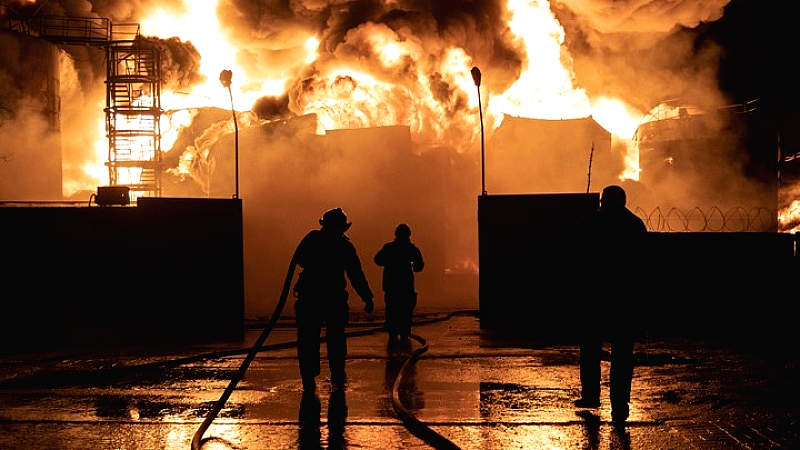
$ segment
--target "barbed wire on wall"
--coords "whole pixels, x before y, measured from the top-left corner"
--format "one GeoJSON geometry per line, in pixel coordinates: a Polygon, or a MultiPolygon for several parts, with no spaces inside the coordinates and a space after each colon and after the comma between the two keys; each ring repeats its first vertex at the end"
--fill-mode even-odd
{"type": "Polygon", "coordinates": [[[777,211],[761,207],[748,209],[741,207],[735,207],[724,211],[718,207],[714,206],[706,210],[697,207],[687,210],[676,208],[663,209],[658,206],[649,213],[640,207],[635,208],[635,212],[644,222],[649,231],[660,232],[775,232],[778,228],[777,211]]]}

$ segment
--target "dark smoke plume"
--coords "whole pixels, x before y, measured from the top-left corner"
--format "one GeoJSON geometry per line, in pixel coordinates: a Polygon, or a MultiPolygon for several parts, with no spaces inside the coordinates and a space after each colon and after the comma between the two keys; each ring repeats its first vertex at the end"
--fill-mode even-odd
{"type": "Polygon", "coordinates": [[[507,30],[505,5],[499,1],[447,1],[443,2],[403,1],[389,3],[381,1],[325,2],[304,1],[290,2],[223,0],[219,8],[222,23],[234,43],[246,49],[250,66],[243,61],[247,68],[255,73],[283,75],[291,74],[296,78],[295,89],[303,91],[306,87],[301,81],[317,71],[298,63],[302,58],[305,40],[314,35],[320,40],[320,59],[315,63],[318,68],[354,67],[378,79],[400,84],[417,82],[417,69],[432,75],[433,69],[427,68],[431,61],[439,60],[447,48],[462,48],[477,64],[495,67],[493,77],[487,81],[492,90],[502,91],[514,82],[521,72],[525,53],[507,30]],[[368,37],[377,29],[391,33],[401,41],[412,42],[422,50],[417,61],[406,60],[401,64],[385,67],[376,56],[368,37]]]}
{"type": "Polygon", "coordinates": [[[191,42],[183,42],[177,37],[162,39],[151,37],[139,37],[140,41],[148,43],[158,48],[161,60],[162,90],[180,91],[189,90],[194,86],[205,81],[206,77],[200,73],[200,66],[201,56],[199,52],[191,42]]]}

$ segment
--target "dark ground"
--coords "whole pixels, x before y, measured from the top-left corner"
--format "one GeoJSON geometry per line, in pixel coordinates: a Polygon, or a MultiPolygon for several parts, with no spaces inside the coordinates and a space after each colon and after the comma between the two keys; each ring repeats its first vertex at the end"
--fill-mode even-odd
{"type": "MultiPolygon", "coordinates": [[[[579,395],[578,350],[574,343],[536,338],[527,330],[482,330],[475,312],[419,314],[413,332],[427,341],[428,349],[408,370],[399,397],[411,415],[460,449],[800,449],[800,400],[797,389],[800,344],[786,333],[764,327],[738,330],[727,337],[648,335],[637,344],[630,418],[624,427],[611,424],[607,390],[608,362],[603,363],[603,399],[599,410],[576,410],[571,404],[579,395]]],[[[4,348],[0,366],[0,449],[187,449],[203,419],[221,394],[261,330],[256,327],[241,342],[199,343],[160,343],[154,336],[71,346],[50,344],[47,348],[4,348]]],[[[312,408],[311,423],[303,402],[291,326],[279,326],[265,343],[273,347],[260,352],[217,419],[206,432],[207,448],[267,449],[280,448],[419,449],[433,447],[405,428],[391,402],[391,386],[405,359],[420,343],[399,352],[388,349],[385,334],[373,328],[381,323],[357,317],[351,330],[360,334],[349,338],[348,385],[340,394],[332,392],[327,381],[327,363],[318,382],[318,415],[312,408]]]]}

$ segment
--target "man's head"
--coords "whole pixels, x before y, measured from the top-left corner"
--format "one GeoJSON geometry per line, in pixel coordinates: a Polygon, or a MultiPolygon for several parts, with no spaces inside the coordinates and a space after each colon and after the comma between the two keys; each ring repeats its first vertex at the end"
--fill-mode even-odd
{"type": "Polygon", "coordinates": [[[396,228],[394,233],[396,238],[402,240],[409,240],[411,233],[410,227],[404,223],[400,223],[396,228]]]}
{"type": "Polygon", "coordinates": [[[626,193],[622,187],[615,185],[610,185],[603,189],[600,201],[600,206],[602,210],[616,210],[623,209],[626,204],[626,193]]]}
{"type": "Polygon", "coordinates": [[[347,222],[347,216],[341,208],[335,208],[325,212],[319,221],[323,228],[332,231],[343,233],[349,229],[352,223],[347,222]]]}

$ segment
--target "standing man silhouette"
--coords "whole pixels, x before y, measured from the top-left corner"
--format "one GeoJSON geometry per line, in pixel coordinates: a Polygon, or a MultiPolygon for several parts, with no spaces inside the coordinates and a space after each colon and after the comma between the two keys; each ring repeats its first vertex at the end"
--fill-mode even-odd
{"type": "Polygon", "coordinates": [[[424,267],[424,263],[421,252],[410,240],[411,230],[407,224],[401,223],[395,229],[395,239],[385,244],[374,256],[374,262],[379,266],[383,266],[382,288],[384,292],[386,323],[390,343],[405,342],[410,334],[414,308],[417,302],[417,294],[415,290],[414,273],[422,271],[424,267]]]}
{"type": "Polygon", "coordinates": [[[580,330],[580,373],[582,397],[574,403],[579,408],[595,408],[600,406],[600,368],[603,343],[608,340],[612,347],[610,385],[610,395],[613,422],[624,422],[628,417],[633,368],[633,347],[635,334],[631,316],[639,290],[637,286],[641,278],[636,270],[643,264],[639,255],[647,230],[643,221],[626,207],[626,193],[620,186],[610,185],[602,191],[599,208],[581,219],[575,226],[576,241],[579,258],[586,265],[583,273],[587,274],[589,291],[582,294],[580,330]]]}
{"type": "Polygon", "coordinates": [[[297,299],[294,306],[298,333],[298,355],[300,372],[304,391],[313,392],[316,387],[315,377],[320,374],[320,334],[324,322],[326,333],[326,342],[332,386],[342,387],[346,381],[345,362],[347,351],[345,328],[349,320],[349,310],[346,274],[353,288],[365,304],[364,310],[368,313],[373,312],[373,294],[365,276],[356,249],[348,237],[343,234],[352,226],[342,209],[336,208],[325,212],[320,220],[321,228],[308,233],[299,244],[296,255],[296,262],[302,269],[294,288],[297,299]]]}

